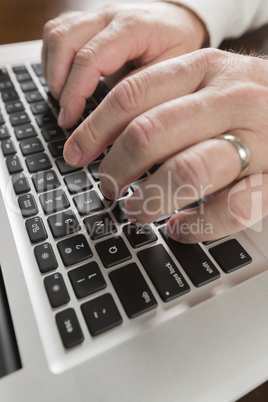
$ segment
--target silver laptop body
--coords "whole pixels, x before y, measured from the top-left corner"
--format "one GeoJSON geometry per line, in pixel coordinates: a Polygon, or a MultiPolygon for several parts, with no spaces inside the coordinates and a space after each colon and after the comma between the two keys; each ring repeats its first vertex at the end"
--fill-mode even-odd
{"type": "MultiPolygon", "coordinates": [[[[159,231],[164,225],[151,225],[157,237],[153,242],[136,249],[131,247],[120,223],[110,214],[121,238],[131,254],[131,258],[109,268],[103,267],[102,255],[95,246],[103,240],[92,240],[82,223],[86,215],[77,215],[81,228],[79,233],[85,236],[93,255],[84,261],[65,266],[57,246],[62,239],[54,240],[48,221],[49,214],[44,214],[38,192],[35,188],[22,151],[15,135],[4,101],[0,99],[1,113],[29,183],[31,193],[35,198],[39,212],[36,216],[41,216],[48,238],[35,244],[31,243],[25,225],[27,218],[22,216],[12,182],[12,177],[7,168],[7,157],[0,151],[0,264],[16,339],[14,343],[17,366],[0,379],[0,402],[71,401],[134,401],[198,401],[233,401],[268,379],[268,249],[267,245],[268,233],[267,219],[253,229],[208,245],[199,245],[220,274],[217,279],[201,286],[194,285],[159,231]],[[159,245],[164,248],[189,286],[189,291],[168,301],[164,301],[139,257],[141,251],[159,245]],[[130,318],[122,299],[122,294],[115,289],[111,273],[130,265],[135,266],[142,275],[148,286],[141,297],[148,304],[154,299],[153,307],[130,318]],[[101,333],[92,335],[81,306],[106,294],[111,296],[121,321],[101,333]],[[210,253],[210,249],[235,238],[251,258],[252,262],[230,273],[225,273],[210,253]],[[68,273],[91,261],[96,262],[101,271],[105,287],[81,298],[77,297],[68,273]],[[65,347],[56,320],[57,314],[71,308],[75,313],[83,337],[76,345],[65,347]],[[44,283],[45,277],[58,274],[62,275],[70,300],[58,307],[52,307],[44,283]],[[40,272],[34,251],[35,247],[45,243],[51,244],[59,267],[45,273],[40,272]]],[[[41,131],[19,84],[15,79],[14,66],[25,65],[43,98],[47,101],[47,93],[31,65],[40,62],[41,42],[37,42],[0,46],[0,68],[6,68],[24,105],[33,126],[39,135],[41,131]]],[[[5,343],[4,326],[1,322],[0,341],[2,345],[2,366],[8,371],[12,361],[5,343]]],[[[94,320],[98,321],[109,312],[110,304],[100,310],[93,309],[94,320]]],[[[75,211],[75,206],[66,186],[63,175],[57,174],[63,189],[70,199],[70,209],[75,211]]],[[[67,336],[73,331],[72,322],[69,318],[60,322],[67,336]]],[[[98,189],[98,182],[93,180],[85,166],[87,174],[107,210],[108,206],[98,189]]],[[[48,143],[40,136],[44,152],[50,156],[48,143]]],[[[57,169],[54,159],[50,157],[53,171],[57,169]]],[[[115,234],[110,234],[104,239],[113,241],[115,234]]],[[[57,292],[59,286],[53,285],[52,291],[57,292]]],[[[78,234],[66,235],[65,240],[78,234]]]]}

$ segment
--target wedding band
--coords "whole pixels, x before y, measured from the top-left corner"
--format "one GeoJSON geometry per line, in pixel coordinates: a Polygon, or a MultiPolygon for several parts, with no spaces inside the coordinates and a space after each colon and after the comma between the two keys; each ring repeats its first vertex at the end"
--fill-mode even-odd
{"type": "Polygon", "coordinates": [[[250,158],[250,154],[249,150],[246,145],[241,142],[236,136],[229,134],[221,134],[213,138],[218,139],[222,139],[228,141],[234,146],[238,153],[241,161],[241,169],[239,174],[235,180],[239,180],[243,177],[244,177],[247,170],[248,170],[250,158]]]}

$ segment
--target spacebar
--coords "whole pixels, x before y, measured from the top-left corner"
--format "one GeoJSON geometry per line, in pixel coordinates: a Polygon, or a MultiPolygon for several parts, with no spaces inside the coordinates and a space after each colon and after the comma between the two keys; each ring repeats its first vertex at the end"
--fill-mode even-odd
{"type": "Polygon", "coordinates": [[[220,277],[220,273],[212,262],[208,257],[199,244],[183,244],[175,241],[168,236],[166,232],[166,227],[159,229],[161,234],[173,253],[192,282],[196,287],[202,286],[220,277]]]}

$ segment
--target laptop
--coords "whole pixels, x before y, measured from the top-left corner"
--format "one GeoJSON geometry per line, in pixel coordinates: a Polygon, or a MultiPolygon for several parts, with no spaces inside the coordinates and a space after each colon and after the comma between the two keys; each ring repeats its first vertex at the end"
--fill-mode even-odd
{"type": "MultiPolygon", "coordinates": [[[[268,219],[239,234],[205,244],[186,246],[174,242],[165,234],[166,216],[146,228],[136,228],[127,221],[124,212],[125,199],[158,167],[152,168],[112,205],[100,192],[98,177],[98,166],[103,155],[81,170],[67,166],[62,157],[63,144],[70,132],[62,131],[56,124],[58,105],[49,93],[40,68],[41,41],[0,46],[0,133],[1,139],[0,162],[0,300],[0,402],[87,401],[184,401],[234,401],[268,379],[268,247],[268,219]]],[[[87,102],[84,117],[92,111],[108,92],[106,84],[101,81],[94,94],[87,102]]],[[[261,197],[252,184],[252,197],[261,197]]]]}

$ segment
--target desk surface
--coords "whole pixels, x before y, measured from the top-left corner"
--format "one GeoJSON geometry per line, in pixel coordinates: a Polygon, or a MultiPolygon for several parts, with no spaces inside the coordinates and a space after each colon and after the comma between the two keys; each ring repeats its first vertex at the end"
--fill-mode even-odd
{"type": "MultiPolygon", "coordinates": [[[[45,22],[50,19],[55,17],[60,13],[69,10],[88,10],[96,7],[104,1],[94,0],[48,0],[44,1],[36,0],[1,0],[0,7],[0,44],[25,41],[39,39],[42,37],[42,28],[45,22]]],[[[224,41],[220,48],[224,49],[232,49],[240,52],[247,51],[245,52],[263,53],[268,55],[268,25],[252,33],[247,34],[240,38],[235,40],[224,41]]],[[[268,399],[268,382],[267,382],[239,400],[239,402],[266,402],[268,399]]]]}

